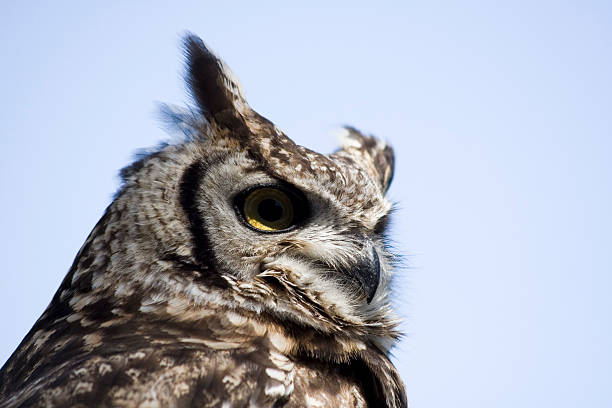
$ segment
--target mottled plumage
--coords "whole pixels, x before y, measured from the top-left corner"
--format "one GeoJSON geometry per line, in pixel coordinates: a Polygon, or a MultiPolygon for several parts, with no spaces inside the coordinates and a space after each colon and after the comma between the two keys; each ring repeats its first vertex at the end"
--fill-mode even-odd
{"type": "Polygon", "coordinates": [[[186,37],[187,80],[198,109],[187,114],[172,113],[172,119],[191,136],[181,143],[167,145],[146,155],[122,171],[123,186],[85,242],[52,302],[0,372],[0,407],[60,406],[183,407],[407,407],[403,384],[387,355],[399,334],[388,300],[392,258],[385,246],[384,235],[391,206],[384,196],[393,175],[393,151],[382,142],[348,127],[339,151],[325,156],[296,145],[285,134],[247,105],[239,84],[230,71],[196,36],[186,37]]]}

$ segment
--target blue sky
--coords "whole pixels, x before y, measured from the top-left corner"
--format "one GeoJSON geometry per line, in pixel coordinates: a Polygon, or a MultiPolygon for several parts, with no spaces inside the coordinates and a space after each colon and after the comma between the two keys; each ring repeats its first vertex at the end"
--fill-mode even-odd
{"type": "Polygon", "coordinates": [[[396,148],[397,168],[390,196],[398,204],[391,236],[406,259],[395,284],[395,303],[407,334],[394,353],[413,407],[612,407],[612,299],[612,162],[612,6],[604,1],[536,2],[433,1],[423,2],[338,3],[289,8],[282,3],[130,2],[107,2],[101,7],[79,2],[27,2],[3,6],[0,15],[1,74],[0,131],[1,148],[0,254],[4,264],[0,289],[0,362],[5,361],[49,302],[79,248],[109,202],[118,185],[117,171],[130,162],[133,152],[168,138],[157,119],[156,102],[187,103],[181,72],[180,35],[187,30],[198,34],[228,63],[241,80],[250,104],[299,143],[327,153],[336,147],[331,132],[341,124],[350,124],[388,140],[396,148]]]}

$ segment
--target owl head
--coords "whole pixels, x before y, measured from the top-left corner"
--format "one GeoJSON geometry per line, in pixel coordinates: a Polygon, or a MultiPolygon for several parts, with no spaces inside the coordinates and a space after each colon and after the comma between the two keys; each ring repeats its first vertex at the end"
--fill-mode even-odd
{"type": "MultiPolygon", "coordinates": [[[[389,286],[393,261],[384,237],[392,204],[384,197],[393,176],[393,150],[383,142],[351,128],[345,128],[340,148],[330,155],[323,155],[296,144],[272,123],[249,107],[239,83],[227,66],[210,51],[199,38],[190,35],[185,38],[186,77],[196,109],[170,113],[169,117],[190,135],[179,143],[169,144],[145,155],[122,171],[123,186],[77,258],[71,277],[73,289],[84,285],[107,294],[126,307],[136,308],[143,313],[157,313],[176,320],[197,319],[206,314],[210,303],[222,304],[230,308],[245,308],[257,314],[333,335],[346,332],[372,340],[386,350],[397,335],[396,323],[389,308],[389,286]]],[[[71,301],[74,305],[91,304],[75,294],[71,301]]]]}

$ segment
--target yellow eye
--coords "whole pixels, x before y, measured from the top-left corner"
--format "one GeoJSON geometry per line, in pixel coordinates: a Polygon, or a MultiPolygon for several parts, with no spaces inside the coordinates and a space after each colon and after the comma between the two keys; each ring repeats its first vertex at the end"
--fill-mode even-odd
{"type": "Polygon", "coordinates": [[[294,213],[295,211],[293,202],[289,195],[280,189],[268,187],[262,187],[254,190],[247,194],[244,200],[243,207],[243,212],[245,220],[252,226],[257,229],[263,231],[279,231],[287,229],[294,224],[294,213]]]}

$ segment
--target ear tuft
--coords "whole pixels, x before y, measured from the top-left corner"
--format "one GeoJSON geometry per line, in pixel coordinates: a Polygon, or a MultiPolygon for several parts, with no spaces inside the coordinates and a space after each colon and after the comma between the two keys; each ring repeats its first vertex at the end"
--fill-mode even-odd
{"type": "Polygon", "coordinates": [[[216,56],[204,43],[200,38],[192,34],[187,34],[184,40],[184,47],[186,58],[186,80],[192,95],[202,113],[209,122],[215,122],[220,125],[225,125],[227,121],[234,122],[249,109],[243,94],[241,85],[227,65],[216,56]]]}
{"type": "Polygon", "coordinates": [[[394,171],[394,153],[391,147],[381,140],[375,137],[365,135],[353,127],[346,126],[338,133],[338,137],[342,152],[343,151],[362,163],[378,181],[382,191],[386,193],[392,180],[394,171]]]}

